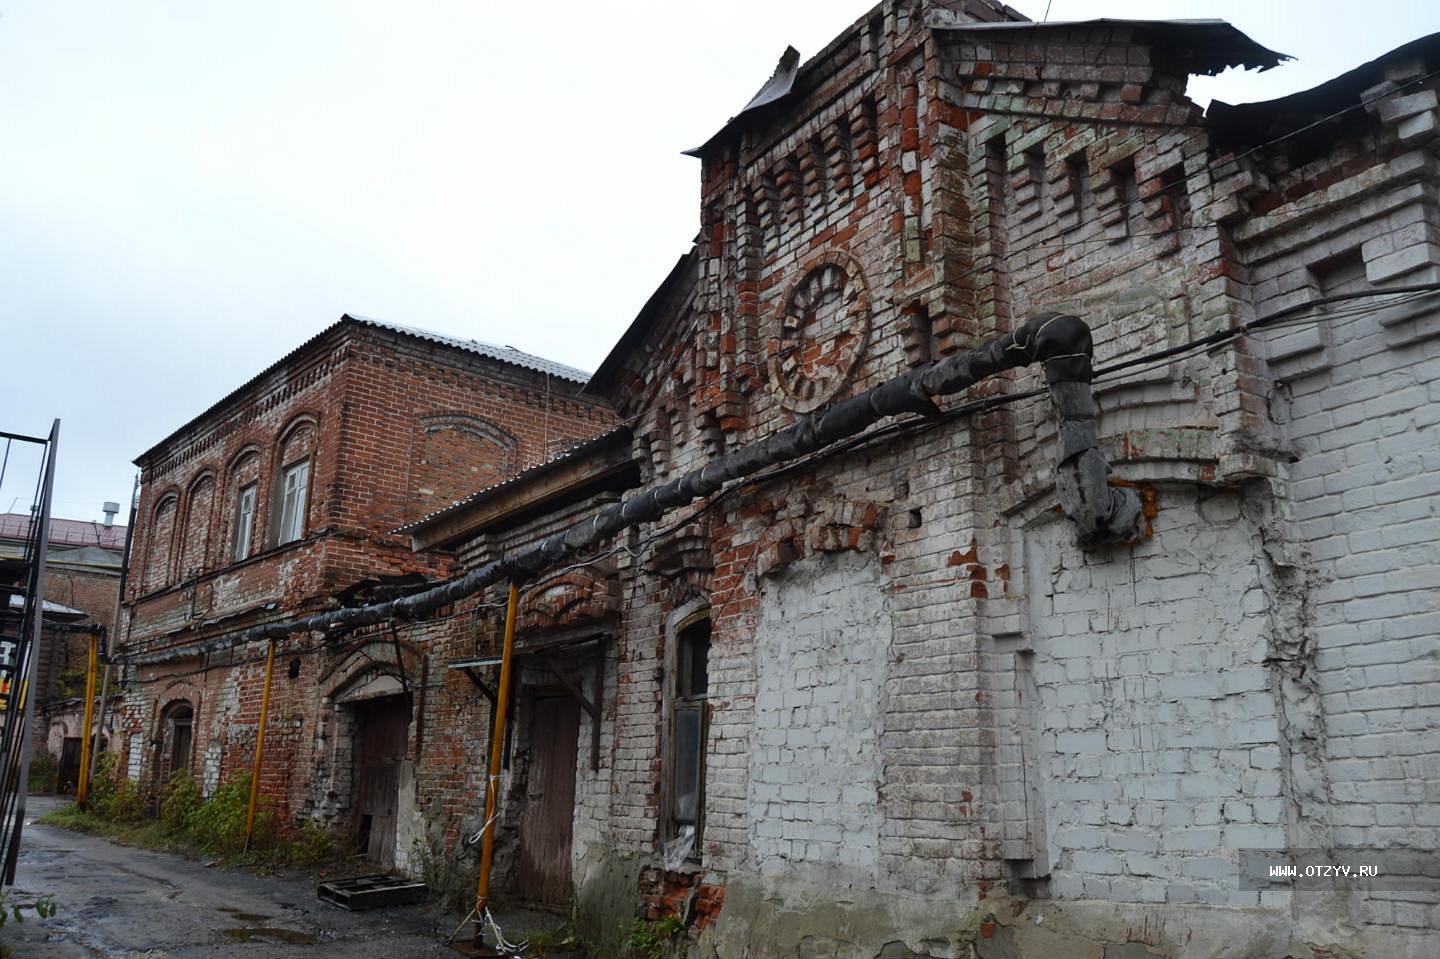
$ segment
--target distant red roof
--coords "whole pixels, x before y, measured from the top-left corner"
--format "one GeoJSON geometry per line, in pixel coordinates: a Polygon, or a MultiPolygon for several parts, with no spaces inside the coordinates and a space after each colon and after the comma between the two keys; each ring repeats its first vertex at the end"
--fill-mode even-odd
{"type": "MultiPolygon", "coordinates": [[[[119,525],[106,526],[101,522],[75,520],[52,517],[50,523],[50,544],[62,546],[95,546],[119,552],[124,550],[126,527],[119,525]]],[[[23,540],[30,536],[32,518],[27,514],[5,513],[0,515],[0,539],[23,540]]]]}

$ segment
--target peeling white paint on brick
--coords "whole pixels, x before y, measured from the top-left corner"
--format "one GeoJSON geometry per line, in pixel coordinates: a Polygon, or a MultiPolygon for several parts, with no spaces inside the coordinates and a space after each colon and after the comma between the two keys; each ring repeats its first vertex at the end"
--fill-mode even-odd
{"type": "Polygon", "coordinates": [[[755,867],[762,873],[794,872],[816,878],[829,875],[842,882],[873,881],[877,873],[880,817],[878,799],[882,762],[879,741],[883,720],[883,690],[892,629],[878,564],[873,557],[829,554],[803,560],[763,583],[757,626],[755,703],[747,795],[751,853],[755,867]]]}

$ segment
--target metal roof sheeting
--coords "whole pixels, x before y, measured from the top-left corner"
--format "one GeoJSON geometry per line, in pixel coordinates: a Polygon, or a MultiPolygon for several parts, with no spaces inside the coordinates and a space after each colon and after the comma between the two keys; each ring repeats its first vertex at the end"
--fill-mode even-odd
{"type": "Polygon", "coordinates": [[[134,462],[142,467],[151,457],[198,423],[225,407],[244,392],[347,324],[380,330],[442,345],[578,384],[585,384],[590,376],[584,371],[506,346],[498,346],[480,341],[462,339],[430,331],[393,324],[348,313],[278,359],[139,455],[134,462]]]}
{"type": "Polygon", "coordinates": [[[1026,32],[1102,28],[1133,29],[1137,42],[1190,48],[1196,56],[1190,68],[1192,73],[1215,75],[1230,67],[1240,66],[1249,69],[1267,70],[1293,58],[1262,46],[1226,21],[1218,19],[1192,19],[1158,20],[1100,18],[1080,21],[1022,22],[962,22],[930,23],[931,29],[942,32],[1026,32]]]}
{"type": "MultiPolygon", "coordinates": [[[[119,551],[125,547],[126,526],[113,524],[108,526],[98,522],[75,520],[52,517],[50,521],[50,544],[58,546],[97,546],[106,550],[119,551]]],[[[27,540],[31,534],[32,519],[29,515],[17,513],[0,513],[0,539],[27,540]]]]}
{"type": "Polygon", "coordinates": [[[465,508],[501,490],[521,483],[556,466],[581,455],[629,432],[629,426],[621,425],[605,432],[580,441],[559,451],[546,460],[512,475],[505,479],[475,492],[421,518],[391,531],[395,534],[410,533],[441,518],[465,508]]]}
{"type": "Polygon", "coordinates": [[[417,328],[410,327],[347,313],[348,318],[358,323],[475,353],[486,357],[579,384],[585,384],[591,376],[588,372],[508,346],[502,346],[472,339],[463,339],[417,328]]]}

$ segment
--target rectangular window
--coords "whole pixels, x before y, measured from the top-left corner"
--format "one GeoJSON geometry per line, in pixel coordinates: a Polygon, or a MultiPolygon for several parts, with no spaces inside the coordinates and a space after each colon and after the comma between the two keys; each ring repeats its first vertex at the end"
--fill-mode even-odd
{"type": "Polygon", "coordinates": [[[251,546],[256,496],[256,484],[252,483],[240,489],[237,499],[234,521],[232,561],[237,562],[247,558],[251,546]]]}
{"type": "Polygon", "coordinates": [[[305,459],[286,467],[283,472],[281,493],[282,497],[278,529],[277,545],[288,543],[299,539],[304,533],[304,516],[306,505],[308,482],[309,460],[305,459]]]}
{"type": "Polygon", "coordinates": [[[704,815],[704,775],[707,733],[708,662],[711,628],[707,610],[697,620],[682,627],[676,638],[672,711],[672,767],[670,779],[669,831],[671,842],[666,851],[666,860],[688,856],[699,847],[704,815]]]}

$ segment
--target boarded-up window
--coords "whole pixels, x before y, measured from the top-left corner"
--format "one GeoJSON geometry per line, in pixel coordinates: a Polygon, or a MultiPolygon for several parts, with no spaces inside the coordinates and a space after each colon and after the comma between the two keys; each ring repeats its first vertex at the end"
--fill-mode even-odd
{"type": "Polygon", "coordinates": [[[412,518],[425,515],[508,478],[515,471],[517,442],[513,436],[482,420],[457,414],[426,417],[420,421],[420,434],[414,447],[410,487],[409,514],[412,518]]]}
{"type": "Polygon", "coordinates": [[[172,495],[166,497],[157,507],[152,515],[149,533],[143,584],[146,592],[158,589],[168,584],[171,576],[171,565],[178,508],[178,497],[172,495]]]}
{"type": "Polygon", "coordinates": [[[215,481],[207,475],[192,486],[187,509],[179,568],[181,579],[187,578],[204,570],[207,564],[215,494],[215,481]]]}

